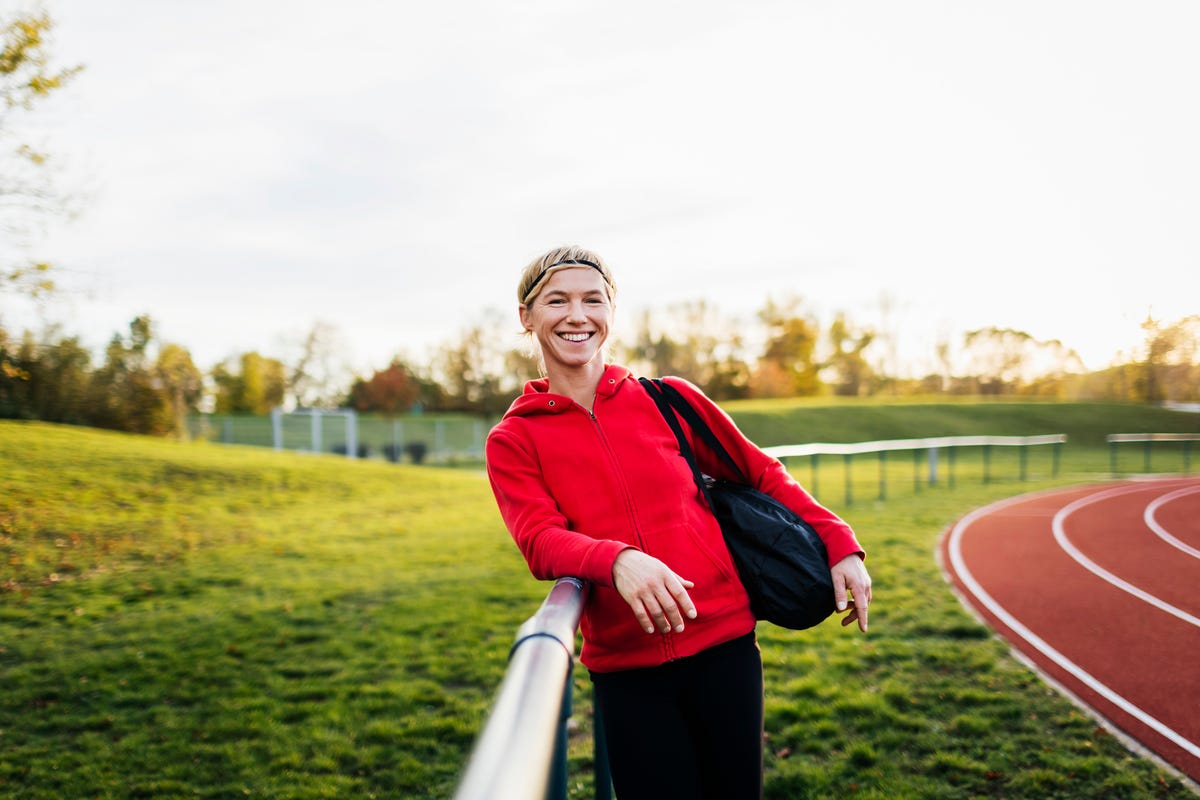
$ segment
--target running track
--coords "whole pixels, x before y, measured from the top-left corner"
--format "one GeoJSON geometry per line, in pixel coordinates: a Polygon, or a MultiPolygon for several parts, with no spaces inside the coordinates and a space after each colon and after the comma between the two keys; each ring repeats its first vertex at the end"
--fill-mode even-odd
{"type": "Polygon", "coordinates": [[[974,511],[951,527],[941,542],[942,563],[966,603],[1043,672],[1108,721],[1192,779],[1200,782],[1200,478],[1127,481],[1018,496],[974,511]]]}

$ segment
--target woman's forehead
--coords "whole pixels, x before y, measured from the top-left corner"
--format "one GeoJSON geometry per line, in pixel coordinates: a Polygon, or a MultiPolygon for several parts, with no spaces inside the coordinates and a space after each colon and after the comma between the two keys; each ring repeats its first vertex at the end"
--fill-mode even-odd
{"type": "Polygon", "coordinates": [[[552,291],[603,291],[606,295],[610,294],[608,285],[603,276],[595,270],[586,266],[565,265],[553,269],[548,276],[542,294],[548,293],[552,291]]]}

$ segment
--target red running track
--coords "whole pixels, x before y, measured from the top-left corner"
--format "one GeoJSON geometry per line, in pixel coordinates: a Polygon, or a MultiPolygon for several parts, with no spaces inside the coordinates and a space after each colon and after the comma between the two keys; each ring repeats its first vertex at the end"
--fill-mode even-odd
{"type": "Polygon", "coordinates": [[[1103,484],[1020,496],[976,510],[952,526],[941,542],[942,563],[967,604],[1047,675],[1105,719],[1195,781],[1200,781],[1200,477],[1103,484]]]}

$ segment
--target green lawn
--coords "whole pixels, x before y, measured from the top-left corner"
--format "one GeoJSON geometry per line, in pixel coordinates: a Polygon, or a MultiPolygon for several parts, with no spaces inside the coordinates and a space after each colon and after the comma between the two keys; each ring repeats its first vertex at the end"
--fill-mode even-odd
{"type": "MultiPolygon", "coordinates": [[[[498,686],[516,627],[537,608],[550,586],[532,580],[501,524],[482,474],[205,444],[185,444],[34,423],[0,422],[0,796],[18,798],[449,797],[498,686]]],[[[1018,492],[1095,479],[1108,469],[1105,447],[1068,444],[1058,478],[1032,457],[1029,482],[1018,482],[1013,464],[993,463],[993,481],[984,485],[977,460],[960,459],[954,485],[913,486],[911,464],[898,463],[884,502],[876,499],[878,466],[870,460],[853,466],[854,503],[843,508],[841,465],[823,484],[821,498],[845,514],[867,546],[877,594],[867,637],[831,625],[800,634],[760,625],[767,681],[768,798],[1191,797],[1174,776],[1129,752],[1009,655],[958,603],[938,572],[933,550],[944,527],[971,508],[1018,492]]],[[[572,742],[572,797],[590,797],[590,691],[584,670],[576,670],[576,715],[581,725],[572,742]]],[[[1120,430],[1172,430],[1135,416],[1111,420],[1120,430]]],[[[796,464],[797,476],[808,481],[808,464],[796,464]]],[[[1165,455],[1156,468],[1180,468],[1165,455]]]]}

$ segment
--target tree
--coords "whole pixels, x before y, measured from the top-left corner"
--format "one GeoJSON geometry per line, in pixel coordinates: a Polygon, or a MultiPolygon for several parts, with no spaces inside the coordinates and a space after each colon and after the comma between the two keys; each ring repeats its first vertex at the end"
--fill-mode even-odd
{"type": "Polygon", "coordinates": [[[203,392],[203,375],[195,365],[188,350],[177,344],[167,344],[160,349],[154,368],[156,382],[166,401],[172,425],[171,433],[180,438],[187,438],[187,418],[189,414],[196,411],[203,392]]]}
{"type": "Polygon", "coordinates": [[[1200,399],[1200,315],[1192,315],[1170,324],[1165,324],[1149,316],[1142,326],[1146,336],[1137,376],[1134,381],[1135,397],[1144,402],[1156,403],[1166,401],[1182,402],[1200,399]]]}
{"type": "Polygon", "coordinates": [[[91,355],[76,337],[60,338],[57,342],[36,348],[31,337],[27,335],[23,350],[27,353],[25,360],[29,369],[30,383],[31,417],[47,421],[74,424],[85,424],[88,418],[87,403],[91,364],[91,355]]]}
{"type": "Polygon", "coordinates": [[[505,347],[503,343],[510,337],[513,328],[507,316],[493,309],[485,313],[480,323],[463,331],[457,340],[443,345],[435,357],[436,367],[446,391],[446,403],[449,410],[468,411],[491,416],[502,412],[524,381],[536,376],[536,362],[515,346],[505,347]]]}
{"type": "Polygon", "coordinates": [[[360,412],[377,412],[389,417],[407,412],[413,408],[420,398],[422,388],[419,381],[410,369],[397,357],[383,370],[376,370],[369,380],[358,379],[352,386],[348,398],[349,405],[360,412]]]}
{"type": "Polygon", "coordinates": [[[48,154],[26,143],[19,143],[12,127],[15,118],[64,85],[83,69],[79,65],[55,71],[48,67],[47,38],[53,23],[46,13],[19,15],[0,26],[0,165],[0,229],[8,243],[0,252],[0,290],[36,297],[52,290],[51,268],[48,263],[20,256],[18,243],[28,244],[28,237],[47,217],[64,210],[67,204],[54,185],[50,171],[51,160],[48,154]]]}
{"type": "Polygon", "coordinates": [[[742,340],[736,326],[721,319],[715,308],[702,299],[668,306],[663,313],[653,315],[646,309],[638,318],[633,344],[623,347],[620,360],[640,372],[654,376],[673,375],[688,379],[703,389],[710,397],[719,400],[745,396],[748,382],[748,370],[742,357],[742,340]]]}
{"type": "Polygon", "coordinates": [[[89,384],[88,422],[98,427],[144,434],[163,435],[171,431],[173,426],[169,404],[159,388],[149,351],[153,336],[153,323],[148,316],[142,315],[131,321],[128,339],[115,334],[106,349],[104,365],[92,375],[89,384]]]}
{"type": "Polygon", "coordinates": [[[875,341],[875,332],[868,330],[856,330],[851,327],[843,313],[839,313],[830,327],[828,334],[832,350],[828,365],[836,375],[834,387],[835,394],[843,396],[858,396],[868,390],[873,371],[862,353],[875,341]]]}
{"type": "Polygon", "coordinates": [[[1077,353],[1058,340],[1039,340],[1024,331],[992,326],[967,332],[964,336],[964,350],[969,358],[970,374],[980,392],[984,394],[1024,393],[1060,396],[1063,388],[1063,379],[1068,374],[1082,370],[1082,363],[1077,353]]]}
{"type": "Polygon", "coordinates": [[[216,412],[223,414],[251,414],[264,415],[283,403],[286,385],[286,370],[282,362],[272,358],[266,358],[256,352],[249,352],[227,360],[213,369],[212,376],[216,386],[216,412]]]}
{"type": "Polygon", "coordinates": [[[345,393],[353,378],[347,367],[345,355],[347,348],[337,327],[317,320],[309,330],[300,346],[300,354],[289,372],[287,384],[297,405],[308,407],[336,407],[345,393]]]}
{"type": "Polygon", "coordinates": [[[814,396],[820,391],[819,370],[820,366],[814,357],[818,340],[818,328],[812,318],[803,314],[799,297],[792,297],[779,304],[770,299],[758,315],[766,327],[768,338],[752,382],[752,395],[757,396],[814,396]]]}

